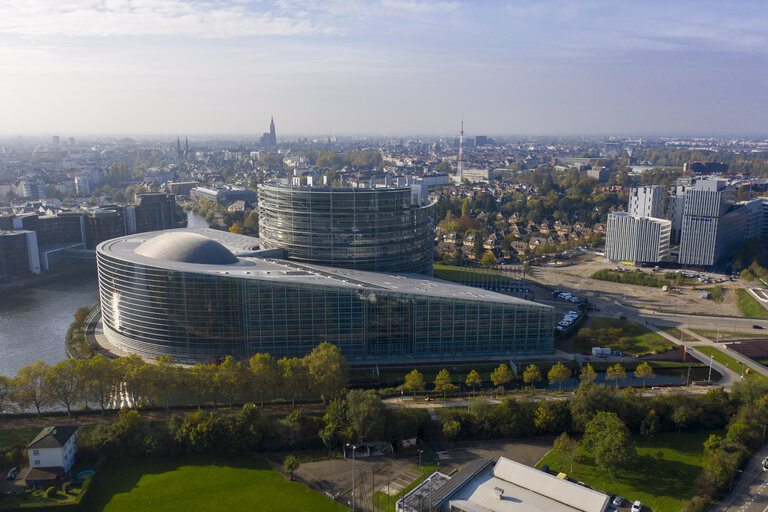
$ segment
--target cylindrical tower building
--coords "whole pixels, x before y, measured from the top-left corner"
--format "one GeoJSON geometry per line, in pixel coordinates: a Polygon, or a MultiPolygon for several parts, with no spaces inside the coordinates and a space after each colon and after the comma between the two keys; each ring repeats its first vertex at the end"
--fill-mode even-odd
{"type": "Polygon", "coordinates": [[[383,272],[432,274],[433,252],[433,222],[431,206],[412,205],[410,188],[370,188],[297,186],[269,183],[259,185],[259,237],[262,248],[281,248],[285,250],[287,258],[296,261],[340,267],[383,272]]]}

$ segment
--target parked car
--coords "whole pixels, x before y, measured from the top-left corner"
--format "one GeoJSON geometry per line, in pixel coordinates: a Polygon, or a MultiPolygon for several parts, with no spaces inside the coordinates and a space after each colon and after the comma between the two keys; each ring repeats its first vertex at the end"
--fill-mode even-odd
{"type": "Polygon", "coordinates": [[[763,471],[768,471],[768,457],[766,457],[762,462],[763,471]]]}
{"type": "Polygon", "coordinates": [[[10,469],[8,473],[7,472],[6,480],[10,481],[15,479],[17,476],[19,472],[19,468],[17,467],[12,467],[14,468],[10,469]]]}
{"type": "Polygon", "coordinates": [[[618,507],[624,506],[623,505],[625,501],[623,497],[617,495],[617,497],[616,495],[612,501],[612,504],[618,507]]]}
{"type": "Polygon", "coordinates": [[[631,512],[641,512],[643,507],[642,503],[638,500],[633,503],[631,508],[631,512]]]}

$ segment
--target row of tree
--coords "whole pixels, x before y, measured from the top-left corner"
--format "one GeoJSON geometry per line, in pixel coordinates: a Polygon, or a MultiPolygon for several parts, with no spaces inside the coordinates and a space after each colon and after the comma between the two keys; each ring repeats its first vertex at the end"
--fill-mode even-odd
{"type": "Polygon", "coordinates": [[[124,405],[136,407],[151,403],[164,403],[167,409],[172,399],[186,406],[191,400],[199,407],[206,401],[217,404],[223,397],[231,408],[233,402],[257,397],[263,406],[265,396],[290,400],[295,405],[296,397],[307,396],[309,390],[325,402],[340,395],[347,385],[348,371],[346,361],[337,347],[329,343],[322,343],[306,356],[276,360],[269,354],[256,354],[247,361],[241,362],[228,355],[220,364],[198,364],[192,367],[177,366],[170,356],[158,356],[152,365],[135,355],[112,360],[99,355],[89,359],[66,359],[52,366],[40,361],[19,369],[14,378],[0,376],[0,415],[15,410],[35,410],[39,416],[42,410],[50,406],[65,408],[69,415],[76,406],[94,404],[104,411],[124,405]]]}

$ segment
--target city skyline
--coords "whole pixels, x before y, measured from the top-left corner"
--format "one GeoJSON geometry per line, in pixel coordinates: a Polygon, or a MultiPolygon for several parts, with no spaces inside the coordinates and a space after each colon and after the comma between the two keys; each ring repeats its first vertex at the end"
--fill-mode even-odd
{"type": "Polygon", "coordinates": [[[495,135],[593,134],[598,135],[758,135],[768,133],[768,121],[761,115],[765,101],[768,7],[757,2],[741,2],[739,6],[688,2],[613,5],[607,2],[485,2],[480,10],[470,2],[381,0],[357,3],[300,1],[248,2],[97,2],[78,0],[61,6],[39,1],[3,5],[0,21],[0,65],[4,70],[0,92],[8,101],[0,128],[1,134],[262,134],[267,117],[274,115],[281,134],[454,134],[463,114],[469,133],[495,135]]]}

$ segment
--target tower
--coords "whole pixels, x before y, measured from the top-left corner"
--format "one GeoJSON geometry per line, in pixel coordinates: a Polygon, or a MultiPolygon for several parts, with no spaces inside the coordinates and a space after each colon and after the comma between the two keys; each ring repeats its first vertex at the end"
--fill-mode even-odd
{"type": "Polygon", "coordinates": [[[178,158],[182,158],[183,155],[180,142],[180,138],[178,136],[177,138],[177,154],[178,158]]]}
{"type": "Polygon", "coordinates": [[[185,155],[188,155],[189,153],[189,146],[188,137],[185,137],[185,155]]]}
{"type": "Polygon", "coordinates": [[[461,121],[460,136],[460,140],[458,157],[457,172],[458,180],[460,184],[463,183],[463,143],[464,143],[463,139],[464,135],[463,122],[463,116],[461,121]]]}
{"type": "Polygon", "coordinates": [[[270,135],[271,145],[274,147],[278,146],[277,145],[276,138],[276,134],[274,120],[273,116],[271,117],[270,128],[270,135]]]}

